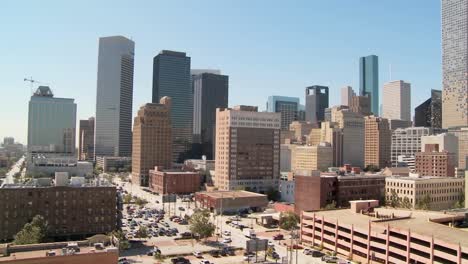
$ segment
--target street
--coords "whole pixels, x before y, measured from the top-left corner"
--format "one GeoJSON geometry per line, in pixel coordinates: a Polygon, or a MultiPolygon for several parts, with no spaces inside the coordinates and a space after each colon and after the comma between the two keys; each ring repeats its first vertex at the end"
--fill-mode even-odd
{"type": "Polygon", "coordinates": [[[22,156],[11,168],[9,172],[6,174],[5,183],[8,184],[13,184],[14,182],[14,175],[20,171],[22,165],[25,160],[25,156],[22,156]]]}

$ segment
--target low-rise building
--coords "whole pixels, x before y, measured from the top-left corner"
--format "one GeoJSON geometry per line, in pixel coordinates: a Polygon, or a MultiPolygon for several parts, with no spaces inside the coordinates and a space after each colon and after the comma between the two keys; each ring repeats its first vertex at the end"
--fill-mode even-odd
{"type": "Polygon", "coordinates": [[[94,234],[104,234],[113,231],[116,226],[116,216],[117,212],[116,197],[116,188],[113,186],[91,184],[83,185],[68,185],[66,181],[64,186],[15,185],[3,185],[0,189],[0,235],[0,240],[6,241],[11,240],[18,231],[36,215],[40,215],[44,217],[48,224],[47,235],[52,237],[87,236],[94,234]]]}
{"type": "Polygon", "coordinates": [[[263,211],[268,205],[268,200],[266,195],[252,192],[244,191],[214,191],[212,192],[199,192],[195,194],[195,201],[198,206],[204,208],[208,209],[217,213],[223,212],[236,213],[243,210],[263,211]]]}
{"type": "Polygon", "coordinates": [[[357,213],[347,209],[312,212],[302,212],[301,217],[300,239],[303,245],[320,247],[348,257],[354,261],[359,261],[363,263],[455,263],[459,264],[468,262],[468,237],[464,231],[449,226],[449,223],[462,222],[465,218],[464,213],[460,215],[429,211],[415,211],[375,208],[364,213],[357,213]]]}
{"type": "Polygon", "coordinates": [[[27,173],[32,175],[53,176],[57,172],[66,172],[71,175],[76,176],[87,177],[91,177],[93,174],[93,163],[88,161],[78,161],[78,158],[76,156],[56,154],[39,154],[35,155],[29,155],[29,161],[27,167],[27,173]]]}
{"type": "Polygon", "coordinates": [[[280,198],[282,202],[290,203],[294,203],[294,201],[295,181],[281,178],[280,181],[279,187],[279,191],[281,196],[280,198]]]}
{"type": "Polygon", "coordinates": [[[415,172],[421,175],[425,176],[448,177],[455,177],[456,154],[445,151],[441,152],[420,152],[416,153],[415,172]]]}
{"type": "Polygon", "coordinates": [[[386,177],[386,200],[389,201],[395,200],[395,204],[400,207],[414,208],[418,209],[427,208],[431,210],[443,210],[453,208],[457,202],[462,202],[464,187],[464,178],[442,177],[421,177],[413,175],[409,177],[386,177]]]}
{"type": "Polygon", "coordinates": [[[108,172],[114,170],[114,171],[118,171],[119,169],[123,169],[130,168],[132,161],[131,157],[127,157],[107,156],[100,156],[96,157],[96,166],[103,168],[103,172],[108,172]]]}
{"type": "Polygon", "coordinates": [[[156,192],[163,194],[187,194],[194,193],[200,190],[201,182],[201,178],[198,172],[187,171],[183,171],[175,169],[165,170],[161,168],[156,166],[154,169],[149,171],[149,185],[150,189],[156,192]]]}

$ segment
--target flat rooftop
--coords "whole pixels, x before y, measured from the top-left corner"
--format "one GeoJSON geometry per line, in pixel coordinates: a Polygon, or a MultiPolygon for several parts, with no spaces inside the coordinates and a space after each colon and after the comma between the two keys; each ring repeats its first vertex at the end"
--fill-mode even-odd
{"type": "MultiPolygon", "coordinates": [[[[374,211],[384,215],[389,215],[393,213],[396,217],[411,217],[406,219],[392,219],[389,221],[380,220],[380,222],[373,222],[372,227],[379,226],[384,229],[387,224],[391,227],[398,228],[404,230],[410,230],[415,233],[422,235],[429,236],[434,235],[434,237],[449,243],[460,243],[461,246],[468,247],[468,233],[461,229],[449,227],[449,226],[429,221],[429,219],[438,219],[452,217],[460,217],[461,213],[447,213],[432,211],[422,211],[387,208],[375,208],[374,211]]],[[[349,225],[353,225],[358,228],[366,230],[368,225],[368,221],[375,221],[377,218],[357,213],[355,213],[348,209],[341,209],[339,210],[319,211],[314,213],[318,216],[324,216],[325,219],[336,220],[340,223],[349,225]]]]}
{"type": "MultiPolygon", "coordinates": [[[[56,256],[61,256],[63,250],[59,249],[53,249],[49,250],[34,250],[22,252],[19,252],[11,253],[10,256],[2,257],[0,255],[0,263],[3,261],[8,261],[22,259],[26,259],[44,257],[45,259],[47,251],[48,252],[55,252],[56,256]]],[[[93,247],[80,247],[80,252],[74,253],[74,255],[86,254],[91,253],[106,253],[106,251],[104,250],[97,250],[93,247]]]]}
{"type": "Polygon", "coordinates": [[[213,192],[200,192],[198,193],[203,194],[209,196],[213,198],[241,198],[258,197],[262,197],[266,196],[266,195],[253,192],[243,191],[215,191],[213,192]]]}

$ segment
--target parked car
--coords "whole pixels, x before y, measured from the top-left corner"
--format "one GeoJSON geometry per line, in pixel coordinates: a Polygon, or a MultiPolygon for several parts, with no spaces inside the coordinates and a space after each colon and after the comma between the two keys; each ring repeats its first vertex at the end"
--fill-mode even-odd
{"type": "Polygon", "coordinates": [[[324,256],[320,259],[323,261],[327,263],[336,263],[338,262],[338,258],[335,256],[324,256]]]}
{"type": "Polygon", "coordinates": [[[284,238],[285,237],[281,234],[278,234],[273,236],[273,240],[283,240],[284,238]]]}
{"type": "Polygon", "coordinates": [[[226,236],[231,236],[231,232],[226,230],[224,232],[223,230],[223,235],[226,236]]]}
{"type": "Polygon", "coordinates": [[[190,261],[187,259],[183,257],[175,257],[177,258],[172,258],[171,261],[172,264],[190,264],[190,261]]]}
{"type": "Polygon", "coordinates": [[[224,238],[222,242],[223,243],[228,244],[226,243],[230,243],[233,241],[229,238],[224,238]]]}
{"type": "Polygon", "coordinates": [[[201,252],[197,251],[193,252],[193,255],[198,258],[201,258],[202,256],[201,252]]]}

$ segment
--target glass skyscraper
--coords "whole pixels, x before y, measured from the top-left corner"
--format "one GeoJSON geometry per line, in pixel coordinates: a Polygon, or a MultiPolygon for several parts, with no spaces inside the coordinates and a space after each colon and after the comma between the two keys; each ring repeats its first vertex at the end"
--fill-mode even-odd
{"type": "Polygon", "coordinates": [[[305,108],[306,106],[305,113],[305,121],[308,121],[312,123],[316,123],[321,122],[325,120],[325,109],[329,107],[329,88],[325,86],[314,85],[306,88],[306,92],[305,99],[306,103],[305,108]]]}
{"type": "Polygon", "coordinates": [[[360,58],[360,96],[366,96],[370,97],[370,105],[371,111],[374,115],[379,116],[379,77],[378,70],[379,72],[378,63],[378,57],[375,55],[371,55],[360,58]]]}
{"type": "Polygon", "coordinates": [[[431,97],[421,104],[415,108],[414,125],[416,127],[421,127],[442,128],[442,110],[441,106],[442,102],[441,100],[442,94],[440,90],[431,90],[431,97]]]}
{"type": "Polygon", "coordinates": [[[71,154],[75,153],[76,112],[77,108],[74,99],[62,98],[55,98],[49,87],[45,86],[40,86],[32,96],[29,102],[28,125],[28,151],[30,154],[37,153],[46,153],[71,154]]]}
{"type": "Polygon", "coordinates": [[[191,75],[190,71],[191,63],[191,57],[186,57],[186,53],[164,50],[154,57],[153,64],[153,90],[152,99],[153,103],[158,103],[161,97],[168,96],[172,99],[171,113],[172,129],[172,138],[173,144],[172,149],[173,162],[183,162],[190,154],[192,141],[193,99],[193,93],[191,85],[191,75]]]}
{"type": "Polygon", "coordinates": [[[289,125],[294,121],[298,120],[299,102],[299,98],[295,97],[277,96],[269,96],[267,103],[267,112],[277,112],[281,113],[281,130],[289,130],[289,125]]]}
{"type": "Polygon", "coordinates": [[[228,108],[228,88],[229,76],[210,73],[203,73],[198,75],[193,75],[194,106],[193,113],[193,135],[194,143],[193,148],[194,158],[201,158],[201,155],[205,155],[208,160],[214,159],[214,153],[216,121],[216,108],[228,108]]]}
{"type": "Polygon", "coordinates": [[[468,0],[442,0],[442,62],[443,80],[442,103],[442,128],[448,128],[453,127],[468,126],[468,32],[468,0]]]}
{"type": "Polygon", "coordinates": [[[134,42],[122,36],[113,36],[109,37],[104,37],[99,39],[98,69],[97,80],[96,113],[95,124],[95,153],[94,157],[101,156],[113,156],[130,157],[132,149],[132,112],[133,90],[134,58],[134,42]]]}

